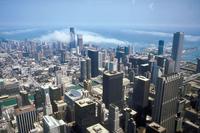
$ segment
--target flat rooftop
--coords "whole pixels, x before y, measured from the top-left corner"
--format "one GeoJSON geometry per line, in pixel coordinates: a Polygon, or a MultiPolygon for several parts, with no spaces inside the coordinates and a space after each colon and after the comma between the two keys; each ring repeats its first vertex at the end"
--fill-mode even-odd
{"type": "Polygon", "coordinates": [[[94,100],[93,102],[92,100],[88,98],[84,98],[84,99],[77,100],[75,103],[79,105],[80,107],[84,107],[89,105],[94,104],[94,100]]]}
{"type": "Polygon", "coordinates": [[[165,130],[167,129],[158,124],[154,122],[151,123],[147,125],[156,131],[161,132],[167,131],[165,130]]]}
{"type": "Polygon", "coordinates": [[[135,76],[135,78],[145,81],[149,81],[149,79],[143,76],[135,76]]]}
{"type": "Polygon", "coordinates": [[[92,133],[109,133],[109,131],[100,124],[98,123],[96,124],[91,126],[87,128],[87,132],[92,133]]]}

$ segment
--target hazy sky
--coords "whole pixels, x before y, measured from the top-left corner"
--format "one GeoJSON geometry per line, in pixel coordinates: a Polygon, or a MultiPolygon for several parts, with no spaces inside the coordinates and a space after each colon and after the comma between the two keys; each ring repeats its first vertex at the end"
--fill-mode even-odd
{"type": "Polygon", "coordinates": [[[9,26],[38,25],[54,26],[77,25],[139,25],[168,26],[175,26],[200,27],[200,0],[0,0],[0,27],[9,26]]]}

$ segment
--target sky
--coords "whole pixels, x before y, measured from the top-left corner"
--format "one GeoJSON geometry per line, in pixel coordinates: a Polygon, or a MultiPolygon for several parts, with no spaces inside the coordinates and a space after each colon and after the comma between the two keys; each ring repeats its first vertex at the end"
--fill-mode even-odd
{"type": "Polygon", "coordinates": [[[200,27],[200,0],[0,0],[0,27],[17,26],[64,26],[69,25],[106,26],[121,26],[126,25],[145,26],[180,27],[200,27]]]}

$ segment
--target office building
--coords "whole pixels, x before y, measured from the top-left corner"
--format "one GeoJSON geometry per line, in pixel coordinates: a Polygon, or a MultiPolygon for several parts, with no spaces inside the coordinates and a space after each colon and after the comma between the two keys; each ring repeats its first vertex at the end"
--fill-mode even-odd
{"type": "Polygon", "coordinates": [[[162,68],[165,66],[165,60],[166,60],[164,56],[160,55],[156,57],[157,63],[158,66],[162,68]]]}
{"type": "Polygon", "coordinates": [[[135,83],[133,88],[133,92],[132,99],[133,107],[135,110],[140,112],[144,110],[148,105],[148,98],[150,83],[149,79],[145,78],[147,77],[141,76],[136,76],[135,79],[135,83]]]}
{"type": "Polygon", "coordinates": [[[177,111],[178,96],[179,88],[182,82],[182,78],[181,74],[179,74],[173,73],[175,74],[165,75],[164,75],[158,78],[157,84],[156,87],[156,93],[153,117],[153,120],[161,125],[167,129],[166,133],[174,133],[175,131],[175,118],[177,111]]]}
{"type": "Polygon", "coordinates": [[[52,116],[51,116],[45,115],[47,116],[43,116],[43,123],[44,133],[67,133],[66,124],[63,120],[57,120],[52,116]]]}
{"type": "Polygon", "coordinates": [[[96,124],[95,124],[89,127],[87,127],[87,129],[86,133],[109,133],[109,131],[99,123],[98,123],[96,124]]]}
{"type": "Polygon", "coordinates": [[[65,50],[61,50],[60,53],[61,51],[60,62],[61,63],[63,64],[64,62],[65,64],[66,54],[65,50]]]}
{"type": "Polygon", "coordinates": [[[159,40],[158,49],[158,55],[163,55],[164,51],[164,40],[159,40]]]}
{"type": "Polygon", "coordinates": [[[150,122],[152,123],[147,124],[146,132],[149,133],[166,133],[166,128],[165,128],[158,124],[154,122],[150,122]]]}
{"type": "Polygon", "coordinates": [[[107,109],[108,109],[110,104],[112,103],[119,107],[120,108],[122,108],[123,104],[123,87],[122,89],[123,83],[123,73],[119,72],[112,72],[106,71],[105,73],[104,71],[103,78],[103,101],[105,104],[107,109]]]}
{"type": "Polygon", "coordinates": [[[136,118],[137,112],[129,108],[125,108],[123,111],[124,123],[124,129],[125,133],[136,133],[136,123],[134,119],[136,118]]]}
{"type": "Polygon", "coordinates": [[[76,48],[75,34],[75,30],[74,27],[70,27],[70,48],[71,50],[75,48],[76,48]]]}
{"type": "Polygon", "coordinates": [[[200,58],[197,58],[197,65],[196,72],[199,73],[200,73],[200,58]]]}
{"type": "Polygon", "coordinates": [[[77,44],[79,47],[79,51],[82,52],[83,48],[83,36],[80,34],[78,34],[77,37],[77,44]]]}
{"type": "Polygon", "coordinates": [[[81,64],[80,69],[80,80],[82,83],[85,79],[86,81],[87,76],[87,72],[86,69],[87,71],[86,66],[86,60],[82,59],[80,62],[80,66],[81,64]]]}
{"type": "Polygon", "coordinates": [[[96,117],[96,106],[95,102],[88,98],[83,98],[85,99],[82,99],[75,101],[75,121],[77,125],[79,128],[78,127],[78,132],[83,132],[87,129],[86,128],[96,123],[97,118],[96,117]]]}
{"type": "Polygon", "coordinates": [[[179,72],[180,70],[180,63],[182,55],[183,48],[184,38],[184,33],[182,32],[177,32],[175,33],[174,34],[173,41],[172,50],[172,54],[171,56],[172,58],[175,62],[175,72],[179,72]]]}
{"type": "Polygon", "coordinates": [[[91,79],[91,59],[90,58],[86,58],[86,67],[87,79],[91,79]]]}
{"type": "Polygon", "coordinates": [[[81,89],[75,90],[76,89],[72,89],[70,90],[64,94],[64,100],[67,104],[67,112],[66,116],[67,114],[66,118],[67,122],[70,122],[75,121],[75,101],[76,101],[82,98],[83,97],[83,93],[81,89]]]}
{"type": "Polygon", "coordinates": [[[112,133],[119,133],[117,132],[121,133],[119,132],[123,129],[120,128],[120,122],[119,118],[120,112],[119,108],[113,104],[110,104],[109,107],[109,116],[108,120],[109,126],[109,131],[112,133]]]}
{"type": "Polygon", "coordinates": [[[56,86],[50,86],[49,90],[50,98],[52,102],[55,100],[61,100],[61,88],[60,88],[56,86]]]}
{"type": "Polygon", "coordinates": [[[91,76],[93,77],[97,77],[99,75],[98,64],[98,51],[96,50],[89,49],[88,52],[88,56],[91,60],[91,76]]]}
{"type": "Polygon", "coordinates": [[[36,109],[44,106],[45,102],[45,96],[43,92],[42,93],[42,89],[36,89],[35,91],[34,98],[34,102],[36,109]]]}
{"type": "Polygon", "coordinates": [[[30,105],[30,101],[29,100],[27,91],[23,90],[25,91],[20,91],[20,95],[22,104],[21,106],[23,106],[30,105]]]}
{"type": "Polygon", "coordinates": [[[20,107],[16,109],[15,110],[16,117],[18,130],[21,133],[28,133],[30,130],[34,128],[34,122],[37,120],[35,107],[32,105],[28,105],[26,106],[20,107]]]}
{"type": "Polygon", "coordinates": [[[49,115],[53,114],[53,112],[50,98],[49,93],[49,87],[50,86],[46,85],[41,87],[43,91],[43,93],[45,100],[44,109],[44,113],[45,115],[49,115]]]}
{"type": "Polygon", "coordinates": [[[169,58],[166,59],[165,65],[165,69],[164,74],[167,75],[173,73],[174,73],[175,69],[174,71],[175,65],[175,63],[173,59],[169,57],[169,58]]]}

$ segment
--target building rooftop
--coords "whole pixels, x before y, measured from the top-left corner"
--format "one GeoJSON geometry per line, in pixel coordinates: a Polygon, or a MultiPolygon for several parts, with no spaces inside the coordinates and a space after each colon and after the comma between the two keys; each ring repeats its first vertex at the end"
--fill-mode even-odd
{"type": "Polygon", "coordinates": [[[91,126],[87,128],[87,132],[92,133],[109,133],[109,131],[100,124],[98,123],[96,124],[91,126]]]}
{"type": "Polygon", "coordinates": [[[149,79],[143,76],[135,76],[135,78],[145,81],[148,81],[149,79]]]}
{"type": "Polygon", "coordinates": [[[84,98],[84,99],[77,100],[75,103],[81,107],[84,107],[89,105],[94,104],[94,100],[93,102],[92,100],[88,98],[84,98]]]}
{"type": "Polygon", "coordinates": [[[108,71],[105,71],[104,74],[108,76],[118,75],[119,74],[123,74],[121,72],[115,71],[110,71],[112,72],[108,71]]]}
{"type": "Polygon", "coordinates": [[[161,132],[163,132],[167,129],[158,124],[154,122],[151,123],[147,125],[156,131],[161,132]]]}
{"type": "Polygon", "coordinates": [[[28,105],[26,106],[20,107],[16,109],[15,110],[16,115],[18,115],[28,112],[34,111],[35,110],[35,106],[33,105],[28,105]]]}

